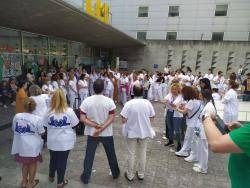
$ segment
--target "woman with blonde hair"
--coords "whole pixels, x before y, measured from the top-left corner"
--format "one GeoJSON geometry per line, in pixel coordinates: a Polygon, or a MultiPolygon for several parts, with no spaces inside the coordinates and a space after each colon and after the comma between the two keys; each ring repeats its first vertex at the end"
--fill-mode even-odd
{"type": "Polygon", "coordinates": [[[12,154],[15,155],[15,159],[18,163],[22,164],[22,175],[23,179],[22,180],[21,187],[23,188],[27,187],[28,188],[35,187],[39,182],[39,180],[35,180],[36,173],[37,169],[37,162],[42,162],[41,149],[42,151],[43,142],[41,136],[45,131],[42,125],[41,118],[31,113],[36,109],[36,104],[34,100],[30,98],[28,98],[23,102],[24,112],[16,114],[13,120],[12,130],[14,131],[14,135],[12,149],[12,154]]]}
{"type": "Polygon", "coordinates": [[[61,188],[68,184],[68,180],[64,177],[66,169],[68,156],[71,149],[73,149],[74,145],[76,141],[76,136],[75,132],[72,128],[76,126],[79,122],[79,120],[73,110],[73,109],[68,107],[64,93],[62,89],[57,89],[52,98],[51,105],[49,110],[45,117],[43,122],[47,129],[47,146],[49,150],[50,154],[49,175],[49,181],[54,182],[55,172],[57,172],[57,188],[61,188]]]}
{"type": "Polygon", "coordinates": [[[184,102],[183,98],[181,94],[181,86],[179,83],[175,83],[171,85],[171,89],[169,94],[167,95],[163,101],[166,105],[167,109],[166,122],[166,135],[169,140],[167,144],[164,145],[170,147],[174,146],[174,142],[173,141],[174,137],[174,133],[175,133],[176,143],[177,141],[176,151],[179,151],[181,148],[181,130],[183,123],[183,114],[178,111],[177,108],[179,106],[184,102]]]}

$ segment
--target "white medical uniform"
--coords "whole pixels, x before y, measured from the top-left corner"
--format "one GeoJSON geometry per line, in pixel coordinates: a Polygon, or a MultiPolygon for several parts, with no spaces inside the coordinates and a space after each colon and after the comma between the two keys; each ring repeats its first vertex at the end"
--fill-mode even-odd
{"type": "Polygon", "coordinates": [[[185,106],[188,110],[188,112],[186,118],[186,123],[187,127],[185,135],[185,137],[183,145],[181,149],[178,153],[182,153],[183,155],[187,155],[191,148],[191,152],[190,154],[192,159],[197,159],[197,149],[194,143],[194,128],[198,126],[199,127],[200,122],[199,117],[203,107],[201,104],[201,101],[199,100],[193,99],[195,100],[189,100],[185,106]]]}
{"type": "Polygon", "coordinates": [[[12,130],[14,131],[14,135],[11,154],[13,155],[18,154],[23,157],[36,157],[41,153],[43,145],[43,141],[41,138],[40,134],[44,133],[45,131],[43,127],[41,118],[40,117],[33,114],[27,113],[19,113],[14,116],[14,117],[12,125],[12,130]]]}
{"type": "Polygon", "coordinates": [[[47,127],[47,146],[49,150],[56,151],[65,151],[73,149],[74,145],[76,141],[76,134],[74,130],[72,128],[76,126],[79,122],[79,120],[76,115],[74,111],[70,108],[69,108],[63,113],[59,113],[49,112],[44,116],[43,121],[44,126],[47,127]]]}
{"type": "Polygon", "coordinates": [[[197,127],[199,131],[199,135],[198,137],[195,133],[195,142],[197,146],[197,156],[198,164],[201,169],[206,171],[208,168],[208,144],[207,139],[205,133],[204,127],[202,124],[202,116],[206,115],[207,114],[214,115],[216,114],[216,110],[212,102],[208,102],[203,109],[200,115],[200,119],[199,128],[197,125],[197,127]]]}
{"type": "Polygon", "coordinates": [[[77,86],[75,81],[71,80],[70,79],[68,86],[68,93],[69,97],[70,107],[73,108],[75,103],[76,98],[78,97],[76,92],[74,91],[77,91],[77,86]]]}
{"type": "Polygon", "coordinates": [[[239,108],[237,96],[237,92],[233,89],[229,89],[226,93],[223,99],[222,103],[224,103],[224,107],[223,120],[225,124],[228,124],[239,121],[238,120],[238,114],[239,108]]]}
{"type": "Polygon", "coordinates": [[[79,80],[78,83],[78,87],[79,85],[81,89],[79,89],[79,97],[80,95],[81,102],[87,98],[89,94],[88,83],[86,80],[79,80]]]}
{"type": "Polygon", "coordinates": [[[138,150],[138,158],[139,164],[138,175],[141,179],[144,177],[146,161],[146,156],[147,144],[148,138],[152,138],[156,135],[151,125],[150,118],[155,116],[155,112],[153,106],[149,101],[145,99],[136,98],[127,102],[123,108],[121,112],[121,116],[127,119],[127,121],[123,126],[123,135],[127,138],[128,166],[127,174],[129,179],[133,179],[134,175],[134,169],[135,157],[138,150]]]}

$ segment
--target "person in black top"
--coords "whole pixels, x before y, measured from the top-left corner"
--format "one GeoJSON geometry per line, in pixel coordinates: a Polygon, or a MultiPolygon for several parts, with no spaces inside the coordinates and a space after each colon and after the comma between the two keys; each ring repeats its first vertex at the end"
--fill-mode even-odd
{"type": "Polygon", "coordinates": [[[248,73],[247,76],[248,77],[244,80],[242,86],[243,84],[243,95],[244,93],[243,97],[243,101],[250,101],[250,73],[248,73]]]}

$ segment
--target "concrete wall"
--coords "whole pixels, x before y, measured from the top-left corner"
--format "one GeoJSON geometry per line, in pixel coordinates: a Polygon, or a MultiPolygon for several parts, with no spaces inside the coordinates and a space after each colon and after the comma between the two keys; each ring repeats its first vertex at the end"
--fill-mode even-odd
{"type": "Polygon", "coordinates": [[[231,42],[195,41],[170,41],[150,40],[145,43],[147,44],[144,48],[134,49],[130,48],[124,49],[114,49],[114,55],[119,57],[122,59],[127,59],[129,69],[140,69],[145,68],[149,70],[153,71],[153,64],[158,64],[161,72],[168,61],[168,59],[174,70],[181,67],[181,62],[183,61],[185,66],[190,66],[194,72],[195,71],[197,59],[197,54],[199,50],[202,57],[198,57],[198,61],[200,61],[200,67],[196,71],[200,71],[204,73],[211,67],[213,58],[215,63],[213,66],[216,73],[219,69],[225,73],[229,73],[238,70],[239,65],[243,65],[247,63],[250,65],[250,42],[231,42]],[[229,66],[229,70],[227,71],[228,62],[233,63],[229,66]],[[185,54],[183,57],[183,53],[185,54]]]}
{"type": "Polygon", "coordinates": [[[249,36],[250,26],[250,0],[107,0],[110,5],[110,10],[112,14],[112,25],[117,28],[136,38],[137,31],[147,31],[147,39],[158,40],[165,40],[167,32],[177,32],[177,40],[200,40],[202,36],[203,40],[211,40],[212,36],[212,32],[224,32],[224,40],[235,41],[247,41],[249,36]],[[215,16],[216,5],[220,5],[222,4],[228,4],[227,16],[215,16]],[[138,8],[141,6],[146,6],[149,8],[148,17],[144,18],[138,17],[138,8]],[[179,16],[175,17],[168,17],[169,10],[169,6],[179,6],[179,16]]]}

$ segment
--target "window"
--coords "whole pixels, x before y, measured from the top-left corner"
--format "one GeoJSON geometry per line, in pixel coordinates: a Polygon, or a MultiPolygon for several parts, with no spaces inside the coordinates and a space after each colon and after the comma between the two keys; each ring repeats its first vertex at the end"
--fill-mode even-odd
{"type": "Polygon", "coordinates": [[[148,17],[148,7],[139,7],[138,10],[138,17],[148,17]]]}
{"type": "Polygon", "coordinates": [[[227,4],[223,5],[216,5],[215,16],[227,16],[227,12],[228,6],[227,4]]]}
{"type": "Polygon", "coordinates": [[[167,32],[166,40],[176,40],[177,38],[177,32],[167,32]]]}
{"type": "Polygon", "coordinates": [[[147,36],[147,33],[145,32],[137,32],[137,39],[140,40],[146,40],[147,36]]]}
{"type": "Polygon", "coordinates": [[[223,41],[224,33],[225,32],[213,32],[212,35],[212,40],[215,41],[223,41]]]}
{"type": "Polygon", "coordinates": [[[169,12],[168,17],[174,17],[179,16],[179,6],[169,6],[169,12]]]}

